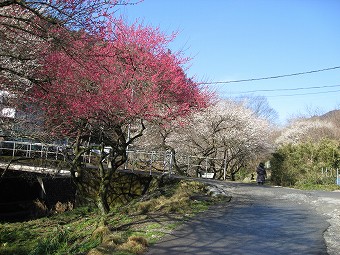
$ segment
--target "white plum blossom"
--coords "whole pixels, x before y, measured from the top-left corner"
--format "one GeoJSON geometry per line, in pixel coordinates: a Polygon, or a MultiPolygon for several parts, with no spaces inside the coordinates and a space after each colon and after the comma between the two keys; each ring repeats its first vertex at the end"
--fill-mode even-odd
{"type": "Polygon", "coordinates": [[[293,122],[282,131],[280,135],[275,141],[276,145],[293,144],[297,144],[304,141],[308,140],[319,140],[326,137],[330,138],[334,137],[336,131],[336,127],[332,122],[316,119],[310,118],[312,119],[300,119],[293,122]]]}
{"type": "MultiPolygon", "coordinates": [[[[260,118],[251,110],[246,108],[244,104],[231,101],[222,100],[202,111],[194,113],[194,114],[182,121],[183,125],[174,124],[170,127],[156,130],[156,126],[149,130],[139,143],[150,145],[150,140],[159,144],[161,140],[164,147],[173,149],[176,153],[176,157],[187,155],[196,156],[198,161],[203,158],[209,158],[220,159],[219,164],[226,162],[226,166],[229,174],[233,175],[242,167],[247,165],[253,160],[270,151],[272,147],[272,143],[271,134],[273,129],[267,120],[260,118]]],[[[221,178],[223,173],[217,172],[217,178],[221,178]]]]}

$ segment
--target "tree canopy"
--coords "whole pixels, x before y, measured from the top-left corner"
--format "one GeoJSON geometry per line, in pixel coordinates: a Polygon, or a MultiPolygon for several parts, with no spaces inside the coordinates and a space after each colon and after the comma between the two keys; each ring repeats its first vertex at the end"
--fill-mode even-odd
{"type": "Polygon", "coordinates": [[[74,40],[69,40],[69,46],[72,50],[73,54],[66,53],[63,49],[47,49],[41,62],[40,76],[46,80],[33,88],[26,98],[39,105],[39,109],[44,109],[46,126],[51,128],[52,132],[70,136],[81,130],[85,132],[91,132],[92,128],[105,130],[114,126],[128,124],[137,120],[169,120],[186,114],[195,109],[199,109],[207,105],[209,98],[208,94],[204,93],[196,83],[186,76],[183,67],[186,63],[187,59],[169,52],[167,45],[174,37],[167,37],[157,29],[135,25],[130,26],[121,21],[117,21],[113,26],[109,27],[105,36],[91,36],[82,31],[74,40]],[[104,40],[107,36],[115,40],[104,40]]]}
{"type": "Polygon", "coordinates": [[[73,152],[70,170],[73,177],[79,176],[77,181],[81,183],[82,173],[81,157],[87,152],[95,148],[99,152],[98,169],[96,177],[99,181],[98,187],[98,206],[104,214],[110,210],[107,202],[108,190],[113,174],[127,160],[126,151],[128,145],[143,134],[145,120],[160,123],[164,123],[207,106],[211,97],[209,93],[201,88],[194,80],[186,75],[186,64],[190,61],[179,52],[174,52],[169,49],[169,44],[175,37],[175,33],[167,36],[157,28],[135,24],[129,25],[122,20],[113,16],[113,8],[120,4],[129,4],[128,2],[115,0],[110,1],[100,0],[22,1],[0,1],[0,30],[2,47],[0,51],[0,89],[16,95],[13,99],[16,107],[22,110],[33,124],[40,126],[51,139],[66,138],[73,143],[73,152]],[[104,159],[110,161],[112,167],[108,168],[103,166],[104,159]],[[105,148],[110,147],[109,153],[105,148]]]}
{"type": "Polygon", "coordinates": [[[35,71],[40,68],[38,61],[46,47],[58,47],[68,52],[69,48],[67,46],[68,41],[64,35],[71,31],[84,31],[88,34],[92,35],[101,33],[105,28],[108,21],[113,20],[112,14],[118,5],[134,4],[134,2],[117,0],[60,0],[56,1],[48,0],[31,1],[29,0],[0,0],[0,89],[8,91],[13,93],[22,92],[28,89],[32,83],[39,83],[41,77],[36,77],[35,71]],[[64,29],[64,33],[59,32],[64,29]]]}

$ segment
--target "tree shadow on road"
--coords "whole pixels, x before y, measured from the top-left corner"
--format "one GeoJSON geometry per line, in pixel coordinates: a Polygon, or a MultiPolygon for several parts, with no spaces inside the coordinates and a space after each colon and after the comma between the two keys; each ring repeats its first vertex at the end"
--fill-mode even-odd
{"type": "Polygon", "coordinates": [[[268,254],[319,254],[317,255],[327,254],[325,243],[322,236],[323,232],[328,226],[327,222],[309,211],[308,208],[299,208],[292,204],[277,200],[273,201],[256,200],[241,197],[234,199],[233,203],[213,207],[207,212],[200,214],[198,218],[185,224],[178,230],[162,239],[159,243],[150,249],[148,255],[174,254],[193,254],[197,255],[220,254],[259,254],[263,255],[268,254]]]}

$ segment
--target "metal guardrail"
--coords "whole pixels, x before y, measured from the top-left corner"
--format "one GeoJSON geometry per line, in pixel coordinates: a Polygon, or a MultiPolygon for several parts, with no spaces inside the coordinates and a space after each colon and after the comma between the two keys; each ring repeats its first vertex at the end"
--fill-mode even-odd
{"type": "Polygon", "coordinates": [[[65,146],[54,144],[36,143],[30,142],[8,141],[0,141],[0,155],[16,157],[22,157],[31,158],[35,157],[66,161],[65,146]]]}
{"type": "Polygon", "coordinates": [[[171,176],[173,169],[173,156],[172,152],[168,151],[153,151],[133,150],[129,150],[127,153],[127,160],[124,167],[126,169],[131,169],[132,171],[136,170],[140,170],[149,171],[151,176],[153,170],[165,172],[169,173],[171,176]]]}
{"type": "Polygon", "coordinates": [[[183,156],[178,156],[176,157],[176,161],[179,167],[183,170],[190,176],[194,176],[198,173],[198,177],[204,178],[208,178],[210,179],[215,178],[216,173],[222,173],[223,179],[225,180],[226,179],[227,169],[227,164],[226,159],[220,158],[203,157],[195,156],[181,155],[183,156]]]}
{"type": "MultiPolygon", "coordinates": [[[[64,145],[27,142],[11,141],[2,141],[0,144],[0,155],[16,157],[39,158],[62,161],[66,161],[67,159],[70,148],[64,145]]],[[[136,170],[149,171],[151,176],[153,171],[154,171],[172,174],[173,170],[174,156],[171,151],[155,151],[133,150],[127,150],[127,161],[122,168],[131,170],[132,171],[136,170]]],[[[177,165],[189,176],[195,176],[203,178],[215,178],[216,172],[223,173],[223,179],[226,179],[226,160],[222,159],[205,157],[189,156],[181,156],[177,155],[176,158],[177,165]]],[[[95,165],[96,161],[99,157],[100,153],[98,150],[91,150],[90,152],[83,155],[82,158],[84,164],[95,165]]],[[[111,168],[109,156],[105,159],[107,167],[111,168]]],[[[109,152],[110,147],[105,148],[106,152],[109,152]]]]}
{"type": "MultiPolygon", "coordinates": [[[[64,145],[51,144],[27,142],[11,141],[2,141],[0,144],[0,155],[4,156],[32,158],[39,158],[60,161],[66,161],[67,159],[70,148],[64,145]]],[[[124,166],[121,166],[125,169],[149,171],[151,176],[152,171],[172,173],[172,167],[173,157],[171,152],[167,151],[160,151],[162,152],[154,151],[130,150],[127,153],[128,158],[124,166]]],[[[83,163],[87,165],[95,165],[99,157],[100,153],[98,150],[93,149],[89,153],[83,154],[82,159],[83,163]]],[[[106,165],[109,169],[112,166],[108,155],[105,160],[106,165]]],[[[108,153],[110,149],[108,146],[105,150],[108,153]]]]}

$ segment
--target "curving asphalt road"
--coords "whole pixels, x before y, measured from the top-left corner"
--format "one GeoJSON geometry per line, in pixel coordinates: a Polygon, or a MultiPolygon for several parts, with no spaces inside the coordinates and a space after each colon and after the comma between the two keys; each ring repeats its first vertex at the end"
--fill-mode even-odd
{"type": "MultiPolygon", "coordinates": [[[[340,205],[340,192],[308,192],[291,189],[235,183],[227,183],[221,182],[216,186],[219,190],[233,196],[231,202],[213,207],[193,220],[186,223],[179,229],[168,235],[150,248],[147,255],[183,255],[187,254],[198,255],[217,255],[238,254],[285,255],[304,255],[340,254],[340,250],[337,249],[337,241],[325,242],[324,233],[330,225],[329,220],[331,216],[327,212],[340,205]]],[[[330,237],[337,238],[334,233],[330,237]]]]}

